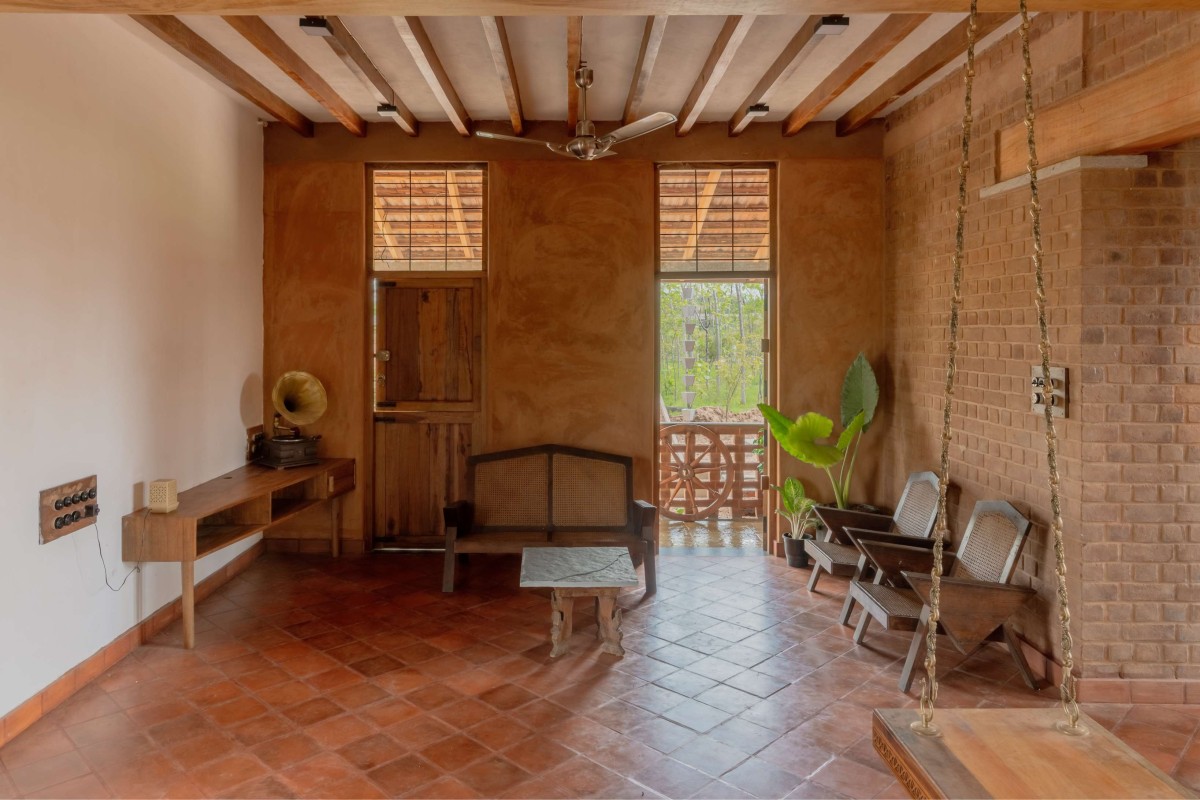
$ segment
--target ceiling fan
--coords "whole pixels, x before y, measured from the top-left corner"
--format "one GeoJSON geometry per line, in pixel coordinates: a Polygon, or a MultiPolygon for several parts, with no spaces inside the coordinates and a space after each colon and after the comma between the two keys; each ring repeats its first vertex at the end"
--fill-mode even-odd
{"type": "Polygon", "coordinates": [[[580,118],[577,124],[575,137],[565,144],[480,131],[474,132],[477,137],[545,146],[556,153],[582,160],[592,160],[617,154],[609,148],[618,143],[646,134],[675,122],[676,116],[667,112],[654,113],[619,128],[606,135],[596,137],[594,123],[588,119],[586,96],[593,79],[592,70],[582,63],[574,72],[575,84],[580,88],[580,118]]]}

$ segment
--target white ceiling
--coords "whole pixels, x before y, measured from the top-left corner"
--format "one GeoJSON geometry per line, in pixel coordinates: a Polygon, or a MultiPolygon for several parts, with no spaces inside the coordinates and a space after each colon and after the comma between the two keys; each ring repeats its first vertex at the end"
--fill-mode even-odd
{"type": "MultiPolygon", "coordinates": [[[[567,116],[566,17],[505,17],[526,120],[563,120],[567,116]]],[[[507,106],[478,17],[421,17],[433,46],[472,120],[507,122],[507,106]]],[[[596,120],[618,120],[622,115],[646,20],[644,16],[585,17],[582,52],[596,79],[588,96],[590,116],[596,120]]],[[[639,114],[662,110],[679,113],[726,18],[719,16],[670,17],[639,114]]],[[[724,121],[731,117],[805,20],[804,16],[764,16],[756,19],[700,117],[701,121],[724,121]]],[[[345,24],[419,121],[446,121],[446,116],[416,66],[390,17],[341,17],[345,24]]],[[[335,121],[323,107],[219,17],[182,15],[179,19],[284,100],[315,122],[335,121]]],[[[883,14],[852,15],[848,29],[841,35],[823,37],[805,61],[770,98],[771,112],[755,124],[782,120],[887,17],[883,14]]],[[[373,95],[321,39],[301,31],[298,16],[267,16],[263,19],[367,121],[379,121],[373,95]]],[[[917,29],[822,111],[819,120],[837,119],[961,20],[963,14],[932,14],[917,29]]],[[[892,106],[896,108],[962,63],[959,59],[892,106]]],[[[1015,19],[979,43],[981,49],[1016,27],[1015,19]]],[[[182,62],[182,55],[163,49],[182,62]]]]}

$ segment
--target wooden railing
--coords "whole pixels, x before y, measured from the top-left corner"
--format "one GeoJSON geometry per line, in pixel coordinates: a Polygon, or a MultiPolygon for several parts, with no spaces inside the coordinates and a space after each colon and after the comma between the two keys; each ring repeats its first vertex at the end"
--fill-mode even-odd
{"type": "Polygon", "coordinates": [[[668,518],[691,521],[716,517],[747,518],[762,517],[763,501],[757,449],[761,448],[762,424],[734,422],[675,422],[660,425],[658,461],[659,493],[658,503],[661,513],[668,518]]]}

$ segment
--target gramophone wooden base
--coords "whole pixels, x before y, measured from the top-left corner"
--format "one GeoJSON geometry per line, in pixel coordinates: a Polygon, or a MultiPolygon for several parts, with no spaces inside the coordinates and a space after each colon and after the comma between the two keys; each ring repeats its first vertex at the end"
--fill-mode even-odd
{"type": "Polygon", "coordinates": [[[941,729],[941,737],[920,736],[909,727],[920,716],[915,709],[874,710],[872,734],[874,748],[912,798],[1186,798],[1195,796],[1086,715],[1079,722],[1089,730],[1087,736],[1066,736],[1054,726],[1065,717],[1059,707],[1044,709],[937,709],[933,722],[941,729]]]}

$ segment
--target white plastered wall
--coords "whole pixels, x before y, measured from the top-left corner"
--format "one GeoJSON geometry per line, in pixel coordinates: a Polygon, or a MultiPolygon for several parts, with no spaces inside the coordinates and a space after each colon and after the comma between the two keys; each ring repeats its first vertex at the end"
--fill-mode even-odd
{"type": "MultiPolygon", "coordinates": [[[[38,490],[97,473],[101,511],[98,531],[114,586],[133,567],[120,559],[120,517],[135,508],[136,487],[157,477],[175,477],[183,489],[243,464],[244,429],[261,421],[262,309],[262,137],[255,113],[110,18],[54,15],[5,15],[0,31],[0,405],[0,715],[7,713],[180,593],[178,564],[150,564],[117,594],[106,588],[94,528],[38,545],[38,490]]],[[[198,562],[197,581],[255,543],[251,539],[198,562]]]]}

